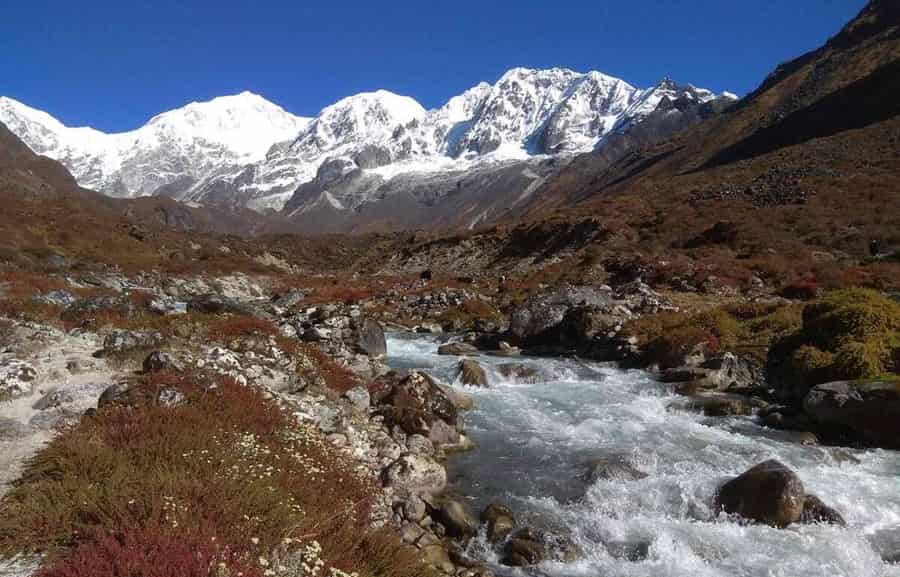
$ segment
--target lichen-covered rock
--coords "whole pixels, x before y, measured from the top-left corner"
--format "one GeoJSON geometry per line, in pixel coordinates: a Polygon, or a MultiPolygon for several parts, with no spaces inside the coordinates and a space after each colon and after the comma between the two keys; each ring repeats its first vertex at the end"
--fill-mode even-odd
{"type": "Polygon", "coordinates": [[[132,331],[117,329],[106,335],[103,344],[103,354],[107,355],[114,354],[120,354],[142,349],[151,348],[160,345],[164,340],[161,334],[157,332],[132,331]]]}
{"type": "Polygon", "coordinates": [[[179,372],[183,371],[183,365],[170,354],[162,351],[153,351],[144,360],[142,364],[142,369],[144,373],[168,372],[179,372]]]}

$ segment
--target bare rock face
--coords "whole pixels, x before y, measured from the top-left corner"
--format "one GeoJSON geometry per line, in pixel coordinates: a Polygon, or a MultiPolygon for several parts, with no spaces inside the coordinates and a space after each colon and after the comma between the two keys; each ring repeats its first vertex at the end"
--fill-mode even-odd
{"type": "Polygon", "coordinates": [[[716,508],[745,518],[776,527],[784,527],[800,520],[803,513],[806,496],[802,482],[796,474],[781,463],[775,460],[770,460],[759,464],[721,486],[717,497],[716,508]]]}

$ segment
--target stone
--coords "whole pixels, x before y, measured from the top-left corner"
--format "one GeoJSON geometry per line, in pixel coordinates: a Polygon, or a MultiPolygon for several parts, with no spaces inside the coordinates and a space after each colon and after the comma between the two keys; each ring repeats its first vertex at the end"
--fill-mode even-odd
{"type": "Polygon", "coordinates": [[[547,548],[541,536],[529,528],[525,528],[514,533],[506,543],[504,547],[501,563],[508,566],[521,567],[535,565],[543,561],[547,558],[547,548]]]}
{"type": "Polygon", "coordinates": [[[380,323],[372,319],[364,319],[355,330],[355,344],[358,351],[373,357],[381,357],[387,355],[387,350],[385,334],[383,328],[380,323]]]}
{"type": "Polygon", "coordinates": [[[367,411],[370,406],[371,400],[369,392],[367,388],[363,386],[359,386],[351,389],[344,394],[344,397],[348,400],[358,409],[362,411],[367,411]]]}
{"type": "Polygon", "coordinates": [[[162,335],[157,332],[132,331],[117,329],[107,335],[104,339],[102,351],[104,355],[128,353],[132,351],[154,347],[162,343],[163,339],[162,335]]]}
{"type": "Polygon", "coordinates": [[[726,394],[722,393],[720,394],[702,394],[691,397],[687,405],[688,410],[695,410],[703,412],[707,416],[716,417],[720,417],[740,415],[751,415],[757,403],[753,399],[740,395],[726,394]]]}
{"type": "Polygon", "coordinates": [[[64,404],[72,403],[74,399],[68,392],[55,390],[47,393],[32,405],[33,410],[42,411],[60,407],[64,404]]]}
{"type": "Polygon", "coordinates": [[[593,484],[601,480],[608,481],[634,481],[646,478],[648,475],[630,465],[624,458],[619,457],[598,458],[589,462],[587,469],[582,478],[587,484],[593,484]]]}
{"type": "Polygon", "coordinates": [[[541,381],[543,376],[537,368],[523,364],[517,363],[505,363],[497,366],[497,370],[502,376],[511,381],[518,383],[536,383],[541,381]]]}
{"type": "Polygon", "coordinates": [[[142,364],[142,369],[145,374],[160,372],[183,372],[183,365],[175,359],[171,354],[160,351],[153,351],[144,360],[142,364]]]}
{"type": "Polygon", "coordinates": [[[437,352],[441,355],[466,356],[467,355],[478,355],[479,353],[478,348],[471,344],[460,342],[451,342],[439,346],[437,352]]]}
{"type": "Polygon", "coordinates": [[[234,299],[213,293],[206,293],[195,297],[187,301],[187,311],[208,314],[219,314],[228,313],[246,315],[252,314],[252,308],[234,299]]]}
{"type": "Polygon", "coordinates": [[[442,420],[438,419],[431,423],[428,439],[432,442],[434,446],[454,446],[459,445],[460,439],[460,435],[456,428],[442,420]]]}
{"type": "Polygon", "coordinates": [[[418,434],[408,436],[406,443],[408,451],[412,453],[419,453],[427,455],[434,455],[435,451],[434,445],[428,438],[418,434]]]}
{"type": "Polygon", "coordinates": [[[440,494],[447,486],[447,476],[444,467],[433,459],[425,455],[419,454],[406,453],[388,467],[383,473],[385,485],[392,487],[399,494],[425,496],[440,494]]]}
{"type": "Polygon", "coordinates": [[[427,513],[427,506],[423,499],[418,496],[414,495],[402,502],[400,509],[403,518],[413,523],[417,523],[423,520],[427,513]]]}
{"type": "Polygon", "coordinates": [[[650,543],[643,541],[631,542],[633,541],[612,541],[604,544],[610,556],[631,562],[639,562],[645,560],[649,557],[650,547],[650,543]]]}
{"type": "Polygon", "coordinates": [[[25,396],[31,395],[33,391],[33,384],[37,377],[38,373],[34,366],[24,361],[12,358],[0,361],[0,401],[10,400],[25,396]]]}
{"type": "Polygon", "coordinates": [[[503,541],[514,529],[516,524],[515,519],[511,510],[503,505],[495,504],[489,504],[482,512],[480,516],[480,521],[486,525],[486,534],[489,541],[495,543],[503,541]]]}
{"type": "Polygon", "coordinates": [[[822,523],[846,526],[846,522],[842,515],[834,509],[825,504],[817,495],[808,494],[805,498],[803,506],[803,510],[799,521],[806,524],[815,523],[822,523]]]}
{"type": "Polygon", "coordinates": [[[187,401],[185,395],[176,389],[167,387],[160,390],[157,396],[156,402],[160,406],[171,408],[185,404],[187,401]]]}
{"type": "Polygon", "coordinates": [[[441,544],[432,544],[421,548],[420,553],[422,558],[425,563],[452,575],[455,571],[455,565],[450,561],[447,549],[441,544]]]}
{"type": "Polygon", "coordinates": [[[581,287],[566,286],[549,293],[533,296],[513,310],[510,316],[510,334],[520,341],[529,344],[535,344],[559,336],[552,334],[562,323],[568,311],[576,307],[602,307],[611,304],[610,292],[587,286],[581,287]]]}
{"type": "Polygon", "coordinates": [[[486,371],[480,364],[475,361],[468,359],[462,359],[458,366],[460,382],[466,385],[484,387],[488,387],[488,380],[486,371]]]}
{"type": "Polygon", "coordinates": [[[458,501],[447,498],[441,505],[434,515],[437,521],[444,525],[447,535],[456,539],[465,540],[474,536],[477,531],[477,523],[475,519],[467,509],[458,501]]]}
{"type": "Polygon", "coordinates": [[[122,382],[111,385],[104,390],[99,397],[98,402],[98,408],[102,408],[112,406],[134,406],[137,399],[135,392],[130,384],[126,382],[122,382]]]}
{"type": "Polygon", "coordinates": [[[800,520],[803,512],[806,496],[802,482],[796,474],[781,463],[775,460],[769,460],[755,466],[739,476],[728,481],[720,487],[716,499],[716,509],[762,523],[781,528],[800,520]]]}
{"type": "Polygon", "coordinates": [[[878,447],[895,450],[900,449],[900,383],[874,380],[865,382],[851,381],[839,381],[817,385],[809,391],[803,401],[803,408],[811,420],[818,425],[819,429],[836,437],[849,437],[854,440],[878,447]]]}

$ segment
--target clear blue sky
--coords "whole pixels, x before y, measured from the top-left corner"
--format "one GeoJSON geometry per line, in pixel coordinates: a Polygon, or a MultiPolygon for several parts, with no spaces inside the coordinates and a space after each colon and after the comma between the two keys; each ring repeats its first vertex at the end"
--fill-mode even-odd
{"type": "Polygon", "coordinates": [[[492,81],[513,66],[544,67],[561,66],[583,71],[596,69],[645,88],[667,75],[681,82],[744,94],[754,88],[775,65],[820,45],[863,7],[865,0],[559,0],[551,1],[505,0],[406,1],[350,0],[264,2],[217,0],[148,1],[144,0],[5,0],[0,22],[0,93],[49,112],[70,125],[91,125],[107,131],[133,129],[156,113],[196,100],[247,90],[257,92],[297,114],[312,115],[330,102],[357,92],[382,88],[412,96],[429,109],[481,80],[492,81]]]}

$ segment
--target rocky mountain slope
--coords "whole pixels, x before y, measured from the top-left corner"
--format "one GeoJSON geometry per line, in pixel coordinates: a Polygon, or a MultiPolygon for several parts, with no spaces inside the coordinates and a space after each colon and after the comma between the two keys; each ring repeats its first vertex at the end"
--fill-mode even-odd
{"type": "MultiPolygon", "coordinates": [[[[427,111],[413,99],[382,90],[350,96],[324,108],[314,119],[298,118],[259,96],[248,92],[193,104],[158,115],[138,130],[109,135],[91,128],[68,128],[51,116],[9,98],[0,98],[0,119],[36,152],[58,160],[68,167],[81,185],[117,197],[163,195],[195,204],[277,209],[288,203],[289,216],[318,211],[316,207],[328,207],[334,222],[361,221],[368,223],[375,218],[352,219],[342,212],[356,210],[413,187],[412,198],[402,201],[401,213],[413,212],[442,194],[428,181],[443,175],[439,189],[468,172],[507,167],[512,163],[595,150],[612,135],[630,131],[660,110],[670,111],[717,101],[713,92],[665,80],[650,89],[638,89],[621,80],[595,72],[583,74],[565,69],[533,70],[516,67],[502,76],[494,85],[482,83],[449,100],[443,107],[427,111]],[[352,174],[354,185],[329,185],[352,174]],[[405,183],[385,187],[400,175],[405,183]]],[[[535,180],[527,177],[520,193],[535,180]]],[[[731,101],[727,94],[718,100],[731,101]]]]}

